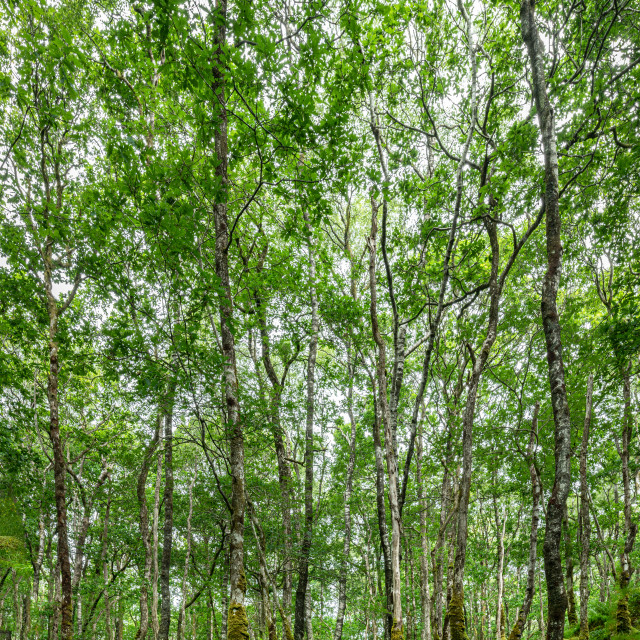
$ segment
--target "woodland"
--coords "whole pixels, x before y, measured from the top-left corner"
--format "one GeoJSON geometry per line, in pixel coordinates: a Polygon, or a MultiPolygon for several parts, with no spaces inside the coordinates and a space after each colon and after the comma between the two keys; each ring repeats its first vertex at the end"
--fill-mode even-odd
{"type": "Polygon", "coordinates": [[[640,640],[640,543],[636,544],[640,485],[640,0],[2,0],[0,9],[0,638],[4,640],[640,640]]]}

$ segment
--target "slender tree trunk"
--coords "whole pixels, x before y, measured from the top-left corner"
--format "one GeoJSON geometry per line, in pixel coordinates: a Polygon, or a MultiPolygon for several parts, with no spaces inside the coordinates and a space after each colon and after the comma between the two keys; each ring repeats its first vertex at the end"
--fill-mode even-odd
{"type": "Polygon", "coordinates": [[[502,525],[500,528],[500,522],[498,517],[497,504],[495,506],[496,514],[496,529],[498,536],[498,557],[497,580],[497,598],[496,621],[496,630],[497,628],[496,640],[505,640],[505,621],[503,600],[504,578],[503,572],[504,570],[504,554],[505,556],[504,540],[507,518],[506,511],[503,511],[502,518],[502,525]]]}
{"type": "Polygon", "coordinates": [[[192,478],[189,487],[189,508],[187,520],[187,543],[182,585],[182,593],[181,606],[178,621],[178,625],[177,640],[184,640],[184,626],[186,626],[185,616],[187,593],[187,584],[192,542],[192,526],[193,504],[193,491],[197,476],[197,466],[193,472],[192,478]]]}
{"type": "Polygon", "coordinates": [[[417,495],[420,512],[420,547],[421,551],[420,558],[420,615],[421,631],[420,640],[431,640],[431,606],[429,594],[428,573],[428,559],[430,556],[427,525],[427,501],[424,492],[422,476],[423,438],[422,429],[422,425],[419,430],[416,442],[416,477],[417,495]]]}
{"type": "Polygon", "coordinates": [[[573,547],[568,517],[568,511],[565,507],[564,529],[565,527],[565,547],[566,569],[567,609],[567,618],[570,625],[574,625],[578,624],[578,620],[576,610],[574,583],[573,560],[573,547]]]}
{"type": "Polygon", "coordinates": [[[214,138],[216,160],[215,177],[221,182],[214,207],[215,237],[215,269],[223,291],[220,300],[220,328],[224,367],[226,417],[230,433],[230,470],[232,481],[231,504],[232,508],[229,553],[230,602],[227,620],[227,640],[244,640],[249,637],[249,626],[245,605],[246,581],[244,566],[245,471],[244,458],[244,433],[238,398],[238,384],[236,364],[236,353],[233,334],[233,306],[230,282],[228,252],[230,241],[227,204],[229,183],[228,176],[228,123],[226,95],[226,77],[227,67],[225,50],[226,44],[227,0],[217,0],[216,29],[214,41],[214,62],[212,70],[214,95],[212,101],[213,110],[216,117],[216,128],[214,138]]]}
{"type": "Polygon", "coordinates": [[[48,302],[49,326],[49,370],[47,392],[49,407],[49,434],[53,450],[55,499],[57,524],[58,558],[61,582],[61,601],[60,605],[61,623],[61,640],[72,640],[73,634],[72,576],[69,551],[66,494],[66,463],[60,434],[58,378],[59,369],[57,336],[59,311],[52,290],[53,285],[52,272],[52,246],[53,242],[50,238],[47,243],[47,259],[45,263],[45,284],[48,302]]]}
{"type": "Polygon", "coordinates": [[[393,619],[392,614],[393,609],[392,586],[391,553],[386,516],[384,472],[380,425],[381,420],[375,382],[373,383],[374,412],[373,435],[376,473],[376,499],[378,526],[383,559],[383,569],[385,584],[384,640],[390,640],[393,619]]]}
{"type": "Polygon", "coordinates": [[[111,623],[111,615],[110,598],[108,590],[109,580],[109,564],[107,555],[108,549],[108,533],[110,510],[111,497],[109,494],[105,511],[103,531],[102,534],[102,547],[101,554],[102,568],[104,609],[105,615],[105,632],[106,640],[111,640],[112,636],[111,623]]]}
{"type": "Polygon", "coordinates": [[[547,354],[550,387],[555,429],[554,438],[555,473],[553,486],[548,502],[545,523],[545,536],[543,548],[548,602],[547,640],[563,640],[567,597],[565,593],[560,548],[562,533],[562,522],[571,482],[571,423],[565,383],[565,375],[562,354],[561,330],[557,306],[557,295],[560,281],[562,264],[561,223],[559,207],[558,157],[557,153],[554,111],[548,98],[544,64],[545,48],[540,38],[535,20],[535,0],[522,0],[520,13],[522,37],[527,49],[532,73],[532,88],[543,145],[545,168],[545,190],[544,201],[546,214],[547,270],[543,279],[541,309],[547,354]]]}
{"type": "Polygon", "coordinates": [[[534,409],[528,449],[529,465],[532,495],[531,525],[529,543],[529,554],[527,572],[527,580],[523,604],[518,614],[514,625],[509,636],[509,640],[520,640],[523,634],[524,626],[529,614],[535,592],[535,580],[537,553],[537,538],[539,523],[539,509],[542,497],[541,485],[534,459],[534,448],[537,441],[537,427],[539,410],[540,406],[537,402],[534,409]]]}
{"type": "Polygon", "coordinates": [[[302,640],[305,632],[306,602],[309,562],[313,530],[313,436],[315,401],[315,371],[319,328],[318,307],[316,288],[316,277],[315,246],[312,229],[309,220],[308,212],[304,210],[304,216],[307,232],[309,234],[308,245],[310,297],[311,301],[311,335],[307,368],[306,428],[305,433],[305,501],[304,531],[298,570],[299,577],[296,592],[294,631],[294,640],[302,640]]]}
{"type": "Polygon", "coordinates": [[[624,412],[622,438],[622,447],[620,451],[622,466],[623,491],[624,499],[625,535],[625,543],[620,558],[621,562],[620,575],[620,595],[617,608],[617,634],[628,634],[631,630],[631,618],[628,603],[628,588],[632,574],[635,570],[631,564],[630,556],[633,550],[637,531],[637,523],[632,521],[631,506],[630,474],[629,469],[630,454],[629,450],[632,428],[631,389],[630,364],[624,372],[623,381],[624,412]]]}
{"type": "Polygon", "coordinates": [[[224,559],[221,584],[221,602],[222,606],[221,619],[221,640],[227,640],[227,626],[229,606],[229,555],[228,551],[224,553],[224,559]]]}
{"type": "Polygon", "coordinates": [[[589,498],[587,472],[588,445],[592,410],[593,386],[593,374],[589,375],[587,387],[585,415],[580,454],[580,568],[580,625],[579,640],[589,640],[588,609],[590,590],[589,580],[590,566],[590,557],[589,559],[591,527],[589,512],[589,498]]]}
{"type": "Polygon", "coordinates": [[[344,524],[345,528],[343,546],[343,554],[341,559],[338,583],[338,608],[333,636],[333,640],[341,640],[346,607],[347,591],[347,575],[351,538],[351,508],[350,504],[353,482],[353,474],[355,462],[356,430],[356,423],[353,411],[353,384],[355,369],[351,357],[351,350],[349,345],[347,370],[349,377],[349,388],[347,400],[347,405],[350,423],[349,454],[347,469],[345,490],[343,495],[344,505],[344,524]]]}
{"type": "Polygon", "coordinates": [[[162,456],[158,453],[154,495],[154,502],[152,532],[152,541],[153,545],[152,552],[152,572],[153,570],[152,584],[151,622],[153,631],[153,639],[157,640],[159,631],[158,604],[158,595],[159,567],[158,563],[159,547],[159,529],[160,507],[160,489],[162,474],[162,456]]]}
{"type": "Polygon", "coordinates": [[[370,305],[372,330],[374,339],[378,348],[377,369],[378,394],[381,414],[385,435],[385,448],[388,478],[389,482],[389,500],[392,526],[391,545],[392,591],[393,605],[393,621],[391,629],[391,640],[404,640],[404,633],[402,607],[400,561],[401,521],[399,502],[399,483],[396,453],[393,444],[393,436],[387,392],[386,353],[386,346],[379,329],[377,310],[376,275],[376,258],[377,214],[379,206],[375,199],[371,197],[372,216],[371,235],[369,241],[370,261],[369,266],[371,301],[370,305]]]}
{"type": "Polygon", "coordinates": [[[146,449],[138,479],[137,488],[137,495],[139,510],[139,527],[145,554],[144,564],[142,570],[140,593],[140,624],[137,634],[138,640],[146,640],[149,624],[149,612],[148,601],[151,578],[153,548],[149,528],[149,522],[146,489],[147,480],[153,456],[156,450],[160,435],[160,425],[161,417],[159,413],[157,420],[156,430],[153,439],[146,449]]]}
{"type": "Polygon", "coordinates": [[[174,487],[172,453],[173,455],[173,418],[175,387],[175,382],[173,378],[168,382],[168,388],[163,402],[164,424],[164,492],[163,496],[164,516],[162,556],[160,570],[160,590],[162,599],[161,604],[158,638],[160,640],[168,640],[170,628],[171,614],[171,603],[170,580],[171,562],[173,535],[173,491],[174,487]]]}

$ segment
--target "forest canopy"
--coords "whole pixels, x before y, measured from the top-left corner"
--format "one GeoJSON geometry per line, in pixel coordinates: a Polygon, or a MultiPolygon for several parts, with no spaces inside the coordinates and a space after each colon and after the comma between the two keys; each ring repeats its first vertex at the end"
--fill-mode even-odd
{"type": "Polygon", "coordinates": [[[3,0],[0,11],[0,640],[639,640],[640,636],[640,556],[636,542],[640,485],[640,1],[630,0],[3,0]]]}

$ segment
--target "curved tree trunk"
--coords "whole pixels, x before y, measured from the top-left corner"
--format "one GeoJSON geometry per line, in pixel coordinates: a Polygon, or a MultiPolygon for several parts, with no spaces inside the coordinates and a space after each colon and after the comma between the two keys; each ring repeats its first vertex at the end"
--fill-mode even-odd
{"type": "Polygon", "coordinates": [[[532,88],[543,144],[545,171],[545,193],[547,269],[542,286],[541,312],[546,345],[550,387],[555,429],[554,440],[555,472],[554,483],[548,502],[545,522],[544,557],[548,602],[547,640],[563,640],[567,600],[564,584],[560,547],[562,535],[562,522],[571,482],[570,447],[571,426],[562,353],[561,330],[557,306],[557,295],[560,282],[562,263],[561,224],[559,208],[558,158],[557,151],[554,113],[548,97],[544,65],[544,46],[540,38],[535,20],[535,0],[522,0],[520,13],[522,37],[527,49],[532,75],[532,88]]]}

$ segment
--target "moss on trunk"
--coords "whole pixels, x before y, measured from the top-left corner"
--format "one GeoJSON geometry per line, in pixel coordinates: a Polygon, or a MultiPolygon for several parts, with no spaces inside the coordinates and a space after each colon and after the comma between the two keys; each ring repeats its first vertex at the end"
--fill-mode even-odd
{"type": "Polygon", "coordinates": [[[454,590],[451,595],[448,612],[451,638],[451,640],[469,640],[466,630],[464,612],[463,594],[454,590]]]}
{"type": "Polygon", "coordinates": [[[249,640],[249,625],[245,607],[242,604],[231,602],[229,607],[227,623],[227,640],[249,640]]]}
{"type": "Polygon", "coordinates": [[[404,631],[401,623],[394,620],[391,631],[391,640],[404,640],[404,631]]]}

